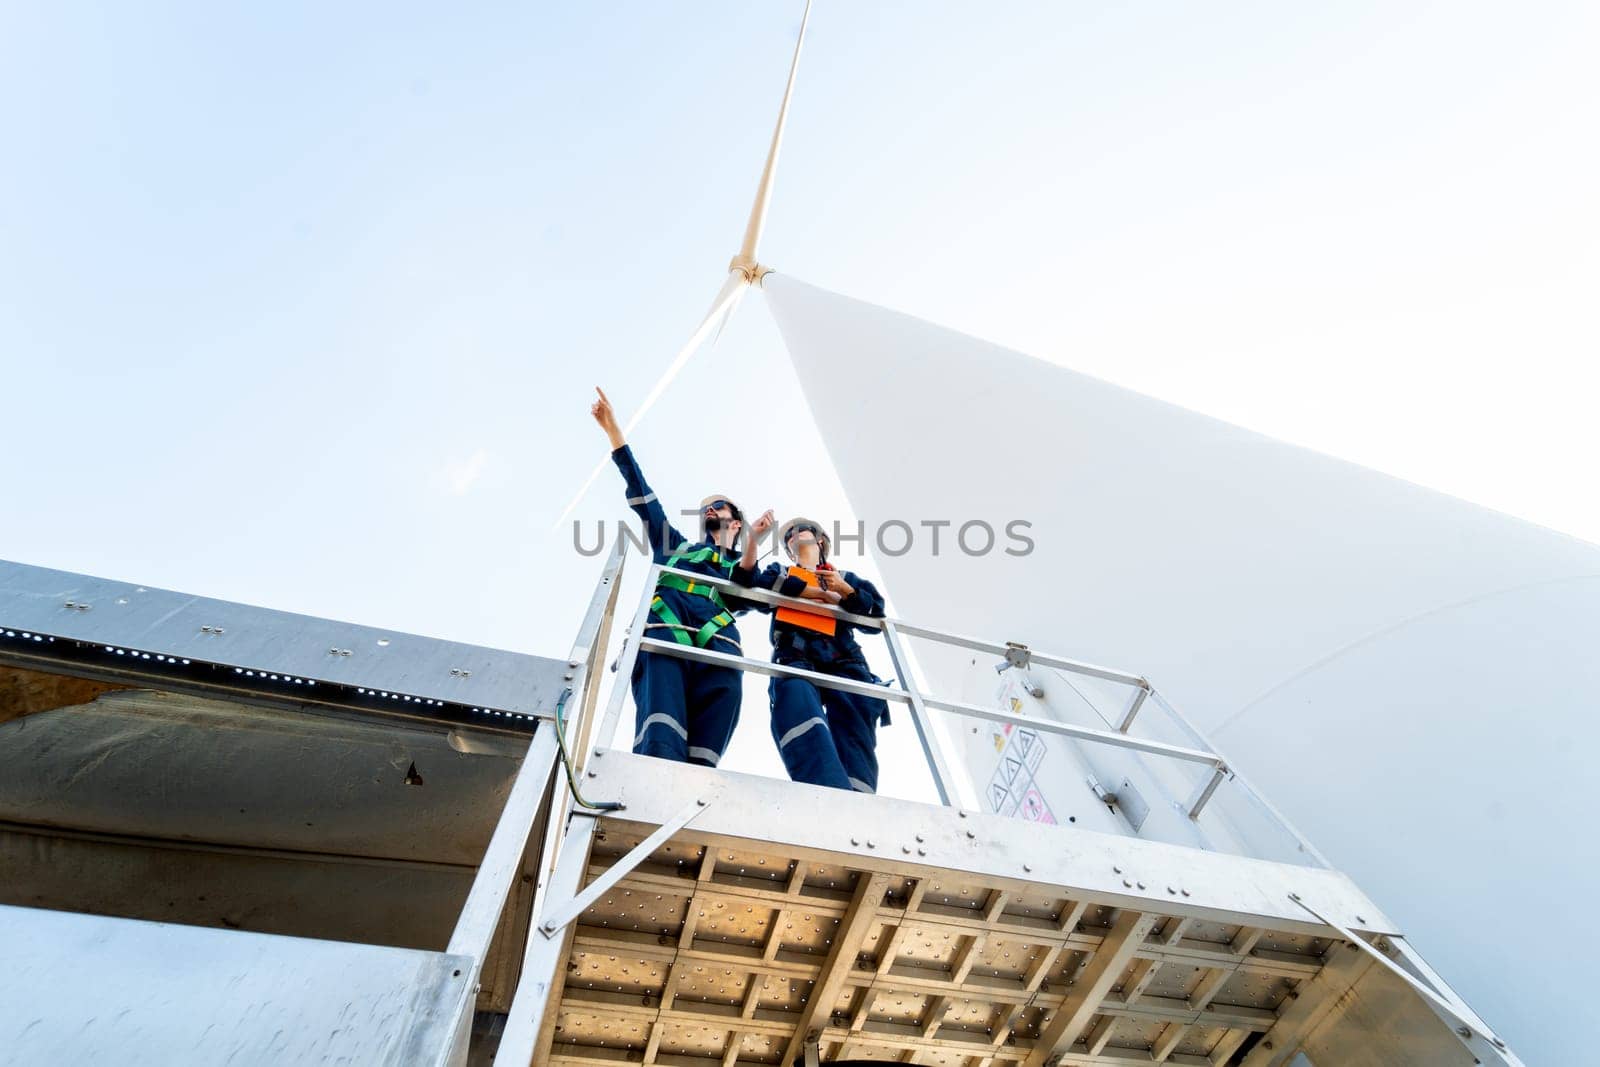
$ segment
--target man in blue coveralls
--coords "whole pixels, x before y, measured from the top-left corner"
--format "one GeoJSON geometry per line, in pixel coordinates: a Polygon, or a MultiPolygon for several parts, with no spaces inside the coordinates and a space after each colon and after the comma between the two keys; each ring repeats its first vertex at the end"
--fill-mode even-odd
{"type": "MultiPolygon", "coordinates": [[[[879,780],[874,737],[877,725],[890,721],[886,700],[818,686],[803,678],[774,676],[769,685],[772,733],[792,780],[874,794],[879,780]]],[[[829,541],[817,523],[804,518],[789,521],[780,532],[780,539],[794,566],[774,563],[757,573],[757,543],[774,522],[770,510],[755,520],[733,579],[743,585],[771,590],[782,595],[824,601],[852,614],[882,618],[885,602],[871,583],[855,573],[835,569],[827,560],[829,541]]],[[[857,626],[835,617],[797,608],[760,609],[773,611],[771,638],[774,662],[873,684],[881,682],[870,670],[854,635],[857,626]]]]}
{"type": "MultiPolygon", "coordinates": [[[[739,718],[742,672],[735,668],[643,651],[639,652],[631,681],[636,708],[635,753],[715,767],[724,753],[739,718]]],[[[728,580],[736,567],[735,551],[742,524],[742,512],[723,495],[708,496],[701,504],[702,540],[693,543],[671,525],[628,448],[606,395],[597,387],[599,399],[590,410],[613,446],[612,457],[625,479],[628,506],[643,520],[655,562],[728,580]]],[[[645,636],[736,655],[742,654],[733,612],[748,610],[748,602],[726,599],[715,589],[675,575],[663,574],[654,592],[645,636]]]]}

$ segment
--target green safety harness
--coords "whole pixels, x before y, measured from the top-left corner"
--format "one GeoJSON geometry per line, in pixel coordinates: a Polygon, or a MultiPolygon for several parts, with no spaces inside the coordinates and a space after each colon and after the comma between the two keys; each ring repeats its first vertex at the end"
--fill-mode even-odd
{"type": "MultiPolygon", "coordinates": [[[[651,601],[651,613],[659,621],[647,623],[645,628],[667,628],[681,645],[704,648],[714,638],[731,644],[736,652],[741,651],[736,639],[720,632],[735,620],[715,587],[673,574],[661,574],[656,588],[666,587],[709,599],[720,611],[699,628],[686,625],[658,594],[651,601]]],[[[702,547],[688,552],[676,552],[666,561],[665,566],[675,568],[684,563],[708,564],[725,571],[724,576],[731,579],[735,561],[723,557],[719,548],[702,547]]]]}

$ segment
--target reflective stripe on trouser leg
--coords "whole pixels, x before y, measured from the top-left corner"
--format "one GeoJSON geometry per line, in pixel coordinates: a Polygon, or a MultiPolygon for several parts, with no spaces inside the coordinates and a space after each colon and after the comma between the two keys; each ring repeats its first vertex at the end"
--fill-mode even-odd
{"type": "Polygon", "coordinates": [[[632,746],[635,753],[683,762],[687,759],[688,725],[688,698],[683,661],[651,652],[640,652],[631,682],[636,709],[636,735],[632,746]]]}
{"type": "Polygon", "coordinates": [[[738,721],[743,691],[741,671],[719,665],[687,662],[685,674],[689,709],[687,758],[690,762],[715,767],[724,754],[738,721]]]}
{"type": "Polygon", "coordinates": [[[794,781],[845,789],[851,788],[835,747],[823,706],[815,685],[803,679],[774,677],[769,684],[772,714],[771,731],[789,775],[794,781]]]}
{"type": "MultiPolygon", "coordinates": [[[[860,792],[875,793],[878,782],[878,763],[875,751],[877,723],[887,707],[883,699],[825,689],[821,699],[826,709],[832,738],[842,767],[852,788],[860,792]]],[[[872,681],[871,673],[852,668],[828,672],[863,681],[872,681]]]]}

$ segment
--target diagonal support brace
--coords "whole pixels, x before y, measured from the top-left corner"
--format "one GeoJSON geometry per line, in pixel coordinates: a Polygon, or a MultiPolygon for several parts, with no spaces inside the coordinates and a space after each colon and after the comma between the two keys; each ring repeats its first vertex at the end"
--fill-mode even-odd
{"type": "Polygon", "coordinates": [[[1476,1061],[1508,1067],[1520,1067],[1520,1060],[1510,1053],[1503,1040],[1491,1033],[1485,1032],[1478,1021],[1465,1018],[1453,1004],[1407,972],[1357,933],[1328,918],[1306,903],[1298,893],[1289,893],[1289,899],[1320,922],[1336,931],[1347,941],[1371,957],[1416,991],[1451,1028],[1473,1055],[1476,1061]]]}
{"type": "Polygon", "coordinates": [[[715,798],[699,798],[683,807],[675,815],[622,857],[593,882],[566,902],[551,905],[539,926],[540,933],[547,938],[553,937],[650,856],[659,847],[708,808],[715,798]]]}

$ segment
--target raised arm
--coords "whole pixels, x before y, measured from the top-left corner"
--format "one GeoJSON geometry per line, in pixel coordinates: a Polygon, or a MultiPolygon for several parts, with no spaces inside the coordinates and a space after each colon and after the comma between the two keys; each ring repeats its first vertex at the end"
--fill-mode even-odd
{"type": "Polygon", "coordinates": [[[664,562],[677,545],[688,540],[670,522],[655,495],[646,482],[617,422],[610,401],[597,385],[598,400],[591,406],[591,414],[605,432],[612,447],[612,457],[625,481],[628,505],[644,522],[648,539],[657,562],[664,562]]]}
{"type": "MultiPolygon", "coordinates": [[[[838,598],[819,588],[808,585],[803,579],[790,575],[787,568],[779,563],[773,563],[758,572],[756,568],[759,555],[759,541],[776,524],[773,512],[769,509],[757,518],[745,534],[741,559],[733,573],[733,581],[746,587],[766,589],[787,596],[837,603],[838,598]]],[[[771,605],[757,605],[761,611],[771,611],[771,605]]]]}

